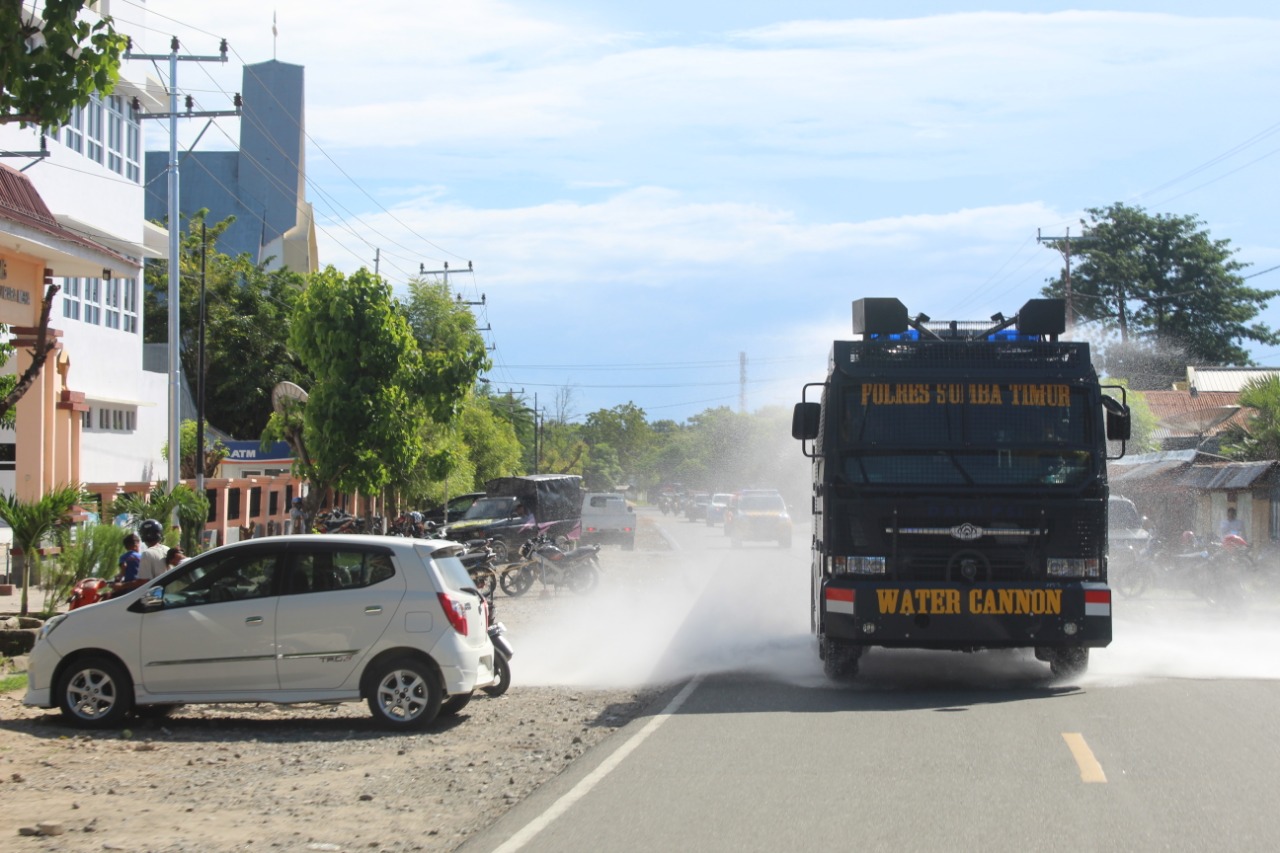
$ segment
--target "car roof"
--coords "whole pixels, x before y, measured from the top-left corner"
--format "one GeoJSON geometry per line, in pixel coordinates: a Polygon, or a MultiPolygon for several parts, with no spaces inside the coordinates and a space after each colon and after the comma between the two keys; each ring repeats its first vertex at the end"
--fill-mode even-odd
{"type": "Polygon", "coordinates": [[[408,548],[426,548],[430,553],[447,548],[455,550],[459,548],[459,543],[442,539],[425,539],[378,535],[348,533],[322,534],[309,533],[280,535],[248,539],[222,545],[198,555],[202,556],[213,551],[223,552],[232,549],[252,547],[284,546],[292,544],[312,544],[368,546],[375,545],[397,550],[408,548]]]}

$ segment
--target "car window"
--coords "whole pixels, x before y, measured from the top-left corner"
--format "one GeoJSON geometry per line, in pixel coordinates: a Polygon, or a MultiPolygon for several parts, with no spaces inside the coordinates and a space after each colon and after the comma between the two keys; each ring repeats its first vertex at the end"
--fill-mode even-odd
{"type": "Polygon", "coordinates": [[[393,577],[396,571],[392,556],[384,551],[355,548],[299,548],[293,552],[285,594],[298,594],[356,589],[374,585],[393,577]]]}
{"type": "Polygon", "coordinates": [[[469,589],[474,589],[476,584],[460,560],[459,555],[464,551],[459,547],[434,549],[428,546],[418,546],[415,552],[425,560],[433,563],[438,569],[444,580],[447,587],[454,590],[469,589]]]}
{"type": "Polygon", "coordinates": [[[779,512],[785,510],[785,505],[780,495],[746,495],[741,498],[740,505],[744,511],[764,511],[779,512]]]}
{"type": "Polygon", "coordinates": [[[517,499],[510,497],[479,498],[463,515],[463,520],[505,518],[514,507],[517,499]]]}
{"type": "Polygon", "coordinates": [[[191,562],[162,584],[164,606],[168,608],[199,605],[266,597],[274,594],[279,557],[276,552],[251,551],[229,553],[191,562]]]}
{"type": "Polygon", "coordinates": [[[1109,505],[1110,515],[1109,523],[1112,528],[1136,528],[1141,527],[1141,520],[1134,505],[1126,500],[1111,500],[1109,505]]]}

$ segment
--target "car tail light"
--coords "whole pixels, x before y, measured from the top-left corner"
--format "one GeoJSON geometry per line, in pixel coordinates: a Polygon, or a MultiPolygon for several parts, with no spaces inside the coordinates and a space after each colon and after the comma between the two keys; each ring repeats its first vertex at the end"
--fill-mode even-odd
{"type": "Polygon", "coordinates": [[[456,632],[463,636],[468,636],[468,623],[466,617],[464,605],[450,596],[446,593],[440,592],[438,597],[447,618],[456,632]]]}

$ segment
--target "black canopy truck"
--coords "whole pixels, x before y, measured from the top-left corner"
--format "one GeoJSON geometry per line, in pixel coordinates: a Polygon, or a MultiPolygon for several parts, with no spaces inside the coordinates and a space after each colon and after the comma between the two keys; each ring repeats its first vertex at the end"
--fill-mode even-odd
{"type": "Polygon", "coordinates": [[[1032,299],[1010,320],[997,313],[989,322],[934,322],[921,313],[913,318],[897,298],[865,298],[853,302],[853,332],[860,340],[833,342],[827,381],[805,385],[791,428],[813,465],[812,624],[827,675],[838,680],[854,676],[868,647],[943,649],[1031,648],[1059,676],[1081,673],[1087,668],[1089,648],[1107,646],[1112,639],[1111,592],[1107,584],[1108,439],[1122,456],[1131,425],[1123,387],[1100,385],[1086,343],[1058,341],[1066,326],[1063,300],[1032,299]]]}
{"type": "Polygon", "coordinates": [[[442,535],[452,540],[464,542],[477,539],[489,539],[500,563],[515,559],[521,544],[535,535],[544,534],[556,539],[576,539],[580,536],[582,495],[579,475],[538,474],[497,478],[487,482],[485,495],[477,498],[460,519],[448,525],[442,535]]]}

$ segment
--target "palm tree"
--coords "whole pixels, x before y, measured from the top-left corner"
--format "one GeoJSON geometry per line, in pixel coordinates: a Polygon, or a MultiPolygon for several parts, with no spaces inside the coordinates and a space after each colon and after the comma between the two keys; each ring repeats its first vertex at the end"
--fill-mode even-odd
{"type": "Polygon", "coordinates": [[[28,615],[28,592],[32,566],[38,571],[40,567],[39,549],[43,541],[59,527],[66,524],[68,514],[73,507],[87,498],[80,487],[62,486],[51,490],[35,501],[24,501],[11,494],[0,496],[0,516],[12,529],[13,543],[20,552],[18,565],[22,580],[20,615],[28,615]]]}
{"type": "Polygon", "coordinates": [[[1224,432],[1221,445],[1221,453],[1230,458],[1248,461],[1263,461],[1280,459],[1280,376],[1266,375],[1249,380],[1242,386],[1237,399],[1238,405],[1250,410],[1244,425],[1233,421],[1224,432]]]}
{"type": "Polygon", "coordinates": [[[112,503],[109,510],[113,515],[128,514],[135,518],[135,524],[146,518],[154,518],[167,527],[170,519],[176,514],[181,531],[181,544],[185,552],[193,555],[199,552],[200,533],[204,528],[209,508],[208,499],[185,484],[180,484],[170,492],[163,481],[153,486],[149,495],[127,494],[118,496],[112,503]]]}

